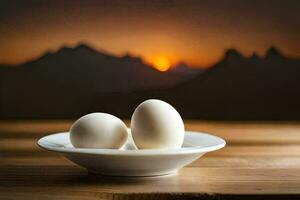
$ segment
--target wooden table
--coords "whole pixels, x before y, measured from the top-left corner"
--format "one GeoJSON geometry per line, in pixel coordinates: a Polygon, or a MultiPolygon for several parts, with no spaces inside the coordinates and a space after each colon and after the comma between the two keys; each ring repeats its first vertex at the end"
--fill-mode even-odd
{"type": "Polygon", "coordinates": [[[267,198],[284,199],[300,199],[300,122],[296,123],[233,123],[198,121],[186,121],[186,129],[210,132],[225,138],[228,144],[224,149],[208,154],[186,167],[180,170],[177,176],[170,176],[146,178],[94,177],[88,175],[84,169],[73,164],[60,155],[40,149],[36,144],[37,139],[52,132],[57,132],[69,129],[71,121],[41,121],[37,122],[0,122],[0,199],[127,199],[259,199],[267,198]]]}

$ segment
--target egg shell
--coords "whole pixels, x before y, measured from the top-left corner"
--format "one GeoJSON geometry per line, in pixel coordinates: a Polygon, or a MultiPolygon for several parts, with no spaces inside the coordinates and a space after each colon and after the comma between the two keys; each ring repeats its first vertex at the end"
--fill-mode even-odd
{"type": "Polygon", "coordinates": [[[132,116],[131,121],[131,132],[136,146],[140,149],[170,149],[179,148],[182,146],[184,138],[184,124],[182,119],[178,112],[169,104],[163,101],[154,99],[150,99],[143,102],[136,108],[132,116]]]}
{"type": "Polygon", "coordinates": [[[105,113],[92,113],[84,116],[78,119],[72,126],[70,130],[70,140],[73,146],[77,148],[99,148],[118,149],[122,147],[126,141],[128,136],[127,128],[123,121],[116,117],[112,115],[105,113]]]}

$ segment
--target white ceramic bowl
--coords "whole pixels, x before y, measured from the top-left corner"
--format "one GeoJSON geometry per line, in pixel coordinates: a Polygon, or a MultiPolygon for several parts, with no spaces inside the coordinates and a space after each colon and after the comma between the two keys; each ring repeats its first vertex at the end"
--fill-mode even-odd
{"type": "Polygon", "coordinates": [[[87,168],[90,172],[104,175],[123,176],[151,176],[164,175],[176,172],[179,169],[189,164],[208,152],[218,150],[225,146],[226,142],[221,138],[206,133],[186,131],[184,141],[183,147],[179,149],[161,150],[156,149],[154,150],[146,149],[148,150],[137,150],[133,142],[131,135],[129,130],[129,135],[127,143],[120,149],[103,149],[81,148],[74,148],[71,144],[69,138],[69,133],[67,132],[53,134],[42,138],[38,141],[38,145],[44,149],[60,153],[73,162],[83,167],[87,168]]]}

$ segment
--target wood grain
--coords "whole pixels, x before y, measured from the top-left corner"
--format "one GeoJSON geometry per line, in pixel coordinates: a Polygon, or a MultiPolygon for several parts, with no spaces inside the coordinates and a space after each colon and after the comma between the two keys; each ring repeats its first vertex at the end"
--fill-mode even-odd
{"type": "Polygon", "coordinates": [[[50,133],[68,130],[72,121],[27,121],[9,122],[0,122],[0,199],[266,199],[300,199],[300,122],[283,123],[273,122],[235,122],[186,121],[186,129],[198,131],[210,132],[226,139],[228,145],[224,149],[210,153],[179,171],[177,175],[160,177],[144,178],[130,178],[90,176],[85,169],[76,166],[60,155],[42,150],[36,144],[37,139],[50,133]]]}

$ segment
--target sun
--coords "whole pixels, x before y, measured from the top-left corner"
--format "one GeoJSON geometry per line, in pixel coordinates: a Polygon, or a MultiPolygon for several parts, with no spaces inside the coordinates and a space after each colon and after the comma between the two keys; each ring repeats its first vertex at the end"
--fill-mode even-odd
{"type": "Polygon", "coordinates": [[[155,58],[154,56],[153,62],[153,66],[158,70],[163,72],[168,70],[171,66],[170,60],[165,56],[156,56],[155,58]]]}

